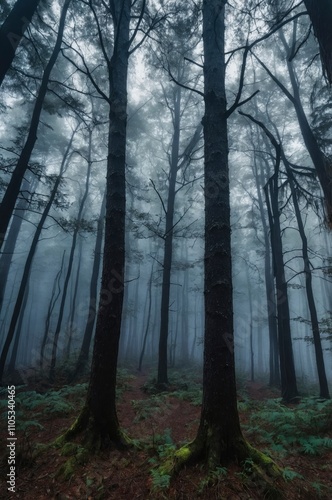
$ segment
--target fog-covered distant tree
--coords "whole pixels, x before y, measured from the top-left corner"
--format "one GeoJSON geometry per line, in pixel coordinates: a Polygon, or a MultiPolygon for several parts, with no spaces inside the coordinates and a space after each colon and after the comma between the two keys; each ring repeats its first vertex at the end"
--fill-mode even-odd
{"type": "MultiPolygon", "coordinates": [[[[23,274],[20,285],[10,323],[5,342],[1,353],[0,362],[0,382],[4,373],[6,361],[10,346],[14,337],[17,325],[20,315],[25,295],[26,294],[29,281],[31,269],[38,244],[45,222],[47,218],[58,193],[58,190],[60,186],[67,163],[67,160],[72,146],[72,142],[76,131],[74,131],[71,137],[62,160],[59,173],[55,178],[51,192],[41,217],[37,225],[25,264],[23,274]]],[[[19,338],[21,334],[21,330],[17,330],[16,334],[19,338]]],[[[13,363],[12,364],[12,368],[14,368],[13,363]]]]}
{"type": "Polygon", "coordinates": [[[41,0],[17,0],[12,9],[3,23],[0,29],[0,87],[6,74],[9,69],[14,58],[16,50],[25,32],[28,27],[37,8],[41,0]]]}

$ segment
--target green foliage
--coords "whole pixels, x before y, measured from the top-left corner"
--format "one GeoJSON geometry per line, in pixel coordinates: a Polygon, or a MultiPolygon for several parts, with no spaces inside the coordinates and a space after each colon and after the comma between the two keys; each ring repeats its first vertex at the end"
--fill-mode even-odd
{"type": "Polygon", "coordinates": [[[152,490],[153,492],[157,492],[159,490],[164,490],[169,488],[170,484],[171,476],[167,474],[162,474],[159,469],[153,469],[152,471],[151,469],[152,486],[152,490]]]}
{"type": "Polygon", "coordinates": [[[297,478],[304,479],[302,475],[288,468],[284,468],[282,473],[284,480],[289,481],[294,480],[292,479],[297,478]]]}
{"type": "Polygon", "coordinates": [[[271,400],[264,402],[264,406],[256,409],[252,414],[250,418],[250,424],[246,426],[248,434],[257,436],[260,441],[268,444],[268,449],[278,454],[285,455],[290,452],[295,453],[314,455],[321,455],[328,449],[332,449],[332,439],[322,435],[326,432],[331,429],[332,400],[322,401],[312,398],[308,398],[303,400],[300,404],[294,407],[283,406],[279,400],[271,400]]]}
{"type": "Polygon", "coordinates": [[[208,476],[199,483],[198,492],[201,493],[208,487],[214,486],[218,485],[227,474],[227,468],[223,467],[215,467],[217,468],[209,472],[208,476]]]}

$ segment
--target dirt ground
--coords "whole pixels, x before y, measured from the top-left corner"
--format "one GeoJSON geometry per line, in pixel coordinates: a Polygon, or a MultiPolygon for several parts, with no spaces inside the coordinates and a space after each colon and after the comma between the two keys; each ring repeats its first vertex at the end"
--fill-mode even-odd
{"type": "MultiPolygon", "coordinates": [[[[36,443],[50,443],[73,423],[76,414],[69,413],[50,415],[43,413],[38,418],[41,428],[36,426],[18,434],[18,449],[20,463],[17,470],[16,493],[9,493],[5,482],[8,469],[6,453],[2,458],[1,469],[2,482],[0,498],[18,498],[26,500],[45,499],[114,499],[118,500],[145,499],[221,499],[230,500],[276,498],[272,494],[268,495],[250,472],[235,464],[226,464],[226,468],[217,470],[210,478],[203,463],[195,464],[184,469],[165,486],[157,473],[157,468],[170,451],[195,437],[200,415],[200,406],[171,392],[161,396],[152,396],[143,390],[148,376],[136,372],[123,384],[118,404],[119,421],[130,437],[140,441],[139,446],[127,451],[110,450],[100,455],[92,457],[87,463],[75,465],[74,472],[68,479],[58,474],[60,467],[68,461],[68,456],[62,456],[58,449],[51,447],[34,458],[33,449],[36,443]]],[[[297,499],[332,499],[332,449],[318,456],[290,454],[282,458],[273,456],[280,467],[289,469],[302,476],[289,479],[279,478],[276,485],[281,494],[278,498],[297,499]]],[[[246,383],[246,397],[257,402],[279,397],[278,393],[261,383],[246,383]]],[[[75,393],[67,399],[78,415],[84,396],[84,392],[78,398],[75,393]]],[[[262,445],[251,432],[247,439],[258,448],[262,445]]],[[[249,414],[240,410],[241,424],[248,423],[249,414]]],[[[3,418],[1,424],[1,440],[5,443],[7,429],[3,428],[3,418]]],[[[37,406],[33,412],[39,415],[37,406]]]]}

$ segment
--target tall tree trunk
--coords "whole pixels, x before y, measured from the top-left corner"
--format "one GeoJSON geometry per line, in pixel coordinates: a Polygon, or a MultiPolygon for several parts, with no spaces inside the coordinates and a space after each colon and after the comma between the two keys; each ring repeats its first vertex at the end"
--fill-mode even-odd
{"type": "Polygon", "coordinates": [[[175,453],[175,460],[169,461],[162,471],[166,473],[180,467],[185,463],[205,457],[210,467],[214,468],[231,460],[241,462],[249,458],[262,465],[272,473],[277,473],[277,468],[271,460],[252,448],[245,440],[241,431],[237,406],[234,351],[233,310],[229,184],[227,118],[225,84],[224,38],[225,26],[224,15],[226,0],[203,0],[204,87],[205,114],[203,120],[204,131],[205,211],[205,277],[204,284],[205,306],[205,335],[203,377],[203,399],[199,429],[195,440],[175,453]]]}
{"type": "Polygon", "coordinates": [[[264,255],[264,264],[265,286],[267,306],[269,337],[269,386],[280,386],[279,356],[277,322],[276,323],[277,315],[273,273],[271,269],[270,241],[269,240],[267,223],[265,217],[266,212],[264,209],[262,194],[261,190],[264,184],[263,164],[259,165],[261,169],[259,173],[255,157],[254,175],[256,187],[258,203],[263,229],[265,250],[264,255]]]}
{"type": "Polygon", "coordinates": [[[72,344],[74,334],[76,329],[75,325],[76,307],[79,281],[81,272],[82,248],[82,240],[80,240],[79,245],[78,257],[78,261],[74,286],[73,295],[71,301],[70,311],[66,330],[68,339],[67,341],[66,352],[65,356],[67,361],[69,361],[72,344]]]}
{"type": "Polygon", "coordinates": [[[8,367],[8,373],[10,377],[14,372],[16,365],[17,356],[18,352],[19,342],[21,335],[21,331],[26,310],[27,303],[29,294],[29,280],[28,280],[19,316],[18,324],[17,325],[15,337],[8,367]]]}
{"type": "Polygon", "coordinates": [[[320,391],[320,397],[328,399],[330,398],[323,353],[321,342],[319,325],[312,284],[312,276],[310,259],[309,258],[307,238],[305,232],[298,201],[296,190],[294,185],[293,174],[290,167],[286,161],[286,168],[289,181],[296,218],[300,236],[302,241],[302,253],[304,268],[306,288],[306,292],[313,336],[316,359],[316,363],[318,375],[320,391]]]}
{"type": "Polygon", "coordinates": [[[88,362],[90,347],[95,323],[97,307],[97,301],[98,281],[101,259],[101,255],[104,223],[106,203],[106,191],[103,196],[100,214],[97,225],[97,234],[95,244],[93,266],[90,284],[90,296],[88,310],[88,316],[84,333],[83,340],[75,371],[73,378],[75,379],[81,375],[84,371],[88,362]]]}
{"type": "Polygon", "coordinates": [[[37,135],[43,104],[47,91],[48,84],[51,73],[61,49],[62,40],[64,31],[66,16],[71,0],[65,0],[61,13],[58,32],[56,42],[51,56],[45,68],[36,100],[29,129],[28,135],[24,146],[10,180],[0,206],[0,249],[1,249],[10,220],[13,213],[16,202],[24,175],[28,167],[31,156],[37,139],[37,135]]]}
{"type": "Polygon", "coordinates": [[[173,131],[169,178],[168,195],[166,213],[166,224],[164,242],[164,255],[163,262],[162,285],[161,305],[160,326],[159,346],[158,369],[157,384],[162,387],[168,384],[167,356],[168,350],[169,309],[170,287],[173,248],[174,206],[175,208],[175,191],[179,157],[180,135],[181,88],[179,87],[175,91],[174,108],[173,131]]]}
{"type": "Polygon", "coordinates": [[[0,86],[1,86],[5,76],[10,67],[15,56],[16,50],[25,32],[28,27],[37,8],[40,0],[17,0],[8,16],[0,28],[0,45],[1,49],[0,54],[0,86]]]}
{"type": "Polygon", "coordinates": [[[314,33],[318,41],[324,77],[325,75],[330,85],[332,84],[332,33],[331,29],[332,23],[332,5],[330,0],[321,0],[318,2],[315,0],[303,0],[311,20],[314,29],[314,33]]]}
{"type": "Polygon", "coordinates": [[[280,218],[278,198],[278,177],[280,162],[280,150],[277,158],[275,172],[264,188],[267,202],[270,226],[271,242],[276,289],[277,315],[279,349],[281,382],[281,391],[283,400],[289,402],[298,396],[291,335],[289,305],[287,285],[284,268],[282,241],[281,236],[280,218]]]}
{"type": "Polygon", "coordinates": [[[109,134],[106,191],[106,217],[102,280],[93,352],[91,374],[86,402],[76,422],[59,440],[63,442],[70,439],[80,432],[84,432],[86,445],[93,450],[97,450],[101,447],[108,447],[112,443],[119,447],[126,445],[128,440],[120,428],[116,408],[116,376],[124,291],[125,239],[125,215],[126,201],[125,178],[126,155],[127,105],[127,79],[130,39],[129,31],[130,25],[131,0],[123,0],[122,2],[110,1],[113,20],[115,41],[112,57],[108,65],[110,90],[108,102],[110,106],[109,115],[109,134]]]}

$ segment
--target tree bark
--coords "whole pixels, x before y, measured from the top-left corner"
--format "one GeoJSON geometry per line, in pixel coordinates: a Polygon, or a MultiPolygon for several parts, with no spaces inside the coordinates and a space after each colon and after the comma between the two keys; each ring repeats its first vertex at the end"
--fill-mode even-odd
{"type": "Polygon", "coordinates": [[[113,53],[108,65],[110,90],[109,97],[109,133],[106,186],[106,216],[102,279],[92,361],[91,373],[86,402],[76,422],[58,441],[64,442],[83,432],[86,445],[92,452],[107,447],[112,443],[120,448],[128,444],[128,439],[120,428],[116,408],[116,382],[117,364],[122,315],[124,288],[125,244],[125,217],[126,199],[125,178],[126,156],[127,106],[127,79],[130,38],[129,32],[130,24],[131,0],[123,0],[123,2],[110,1],[114,30],[114,46],[113,53]]]}
{"type": "Polygon", "coordinates": [[[0,54],[0,88],[15,56],[16,50],[25,32],[28,27],[37,8],[40,0],[17,0],[8,16],[0,28],[0,45],[1,49],[0,54]]]}

